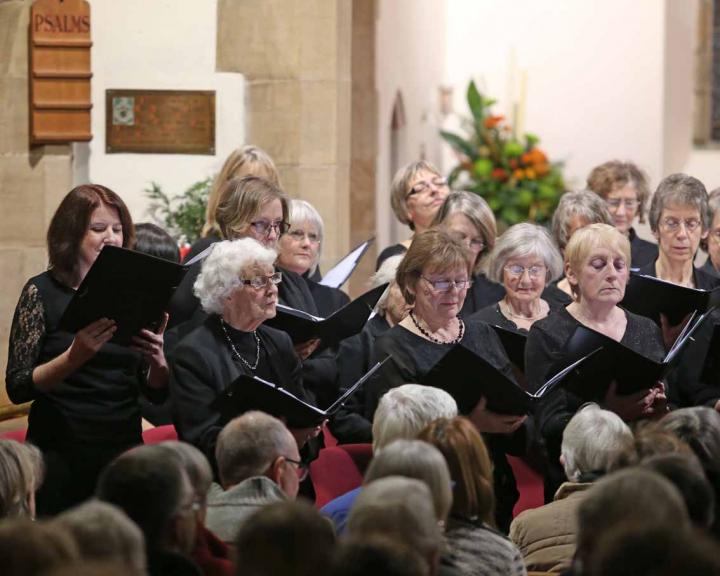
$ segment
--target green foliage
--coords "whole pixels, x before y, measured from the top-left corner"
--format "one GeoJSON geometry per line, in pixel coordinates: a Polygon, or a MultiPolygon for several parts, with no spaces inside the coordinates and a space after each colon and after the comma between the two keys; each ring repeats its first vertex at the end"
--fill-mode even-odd
{"type": "Polygon", "coordinates": [[[206,210],[209,191],[212,183],[212,177],[195,183],[182,193],[172,198],[167,195],[156,182],[151,182],[150,187],[144,190],[145,194],[151,201],[149,208],[152,219],[164,228],[179,242],[185,242],[192,243],[200,237],[205,220],[206,210]]]}
{"type": "Polygon", "coordinates": [[[484,96],[471,80],[467,90],[467,100],[471,118],[463,118],[464,134],[441,131],[441,136],[456,152],[459,162],[451,171],[449,176],[450,184],[459,189],[463,189],[477,193],[487,201],[503,228],[519,222],[528,221],[544,224],[548,223],[564,189],[561,163],[549,161],[545,154],[538,146],[540,140],[535,134],[527,134],[518,138],[504,121],[504,116],[493,115],[491,109],[495,101],[484,96]]]}

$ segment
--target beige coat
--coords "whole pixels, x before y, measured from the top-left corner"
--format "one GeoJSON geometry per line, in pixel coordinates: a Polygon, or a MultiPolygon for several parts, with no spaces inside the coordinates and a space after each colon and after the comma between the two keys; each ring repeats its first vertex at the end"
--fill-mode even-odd
{"type": "Polygon", "coordinates": [[[517,545],[523,556],[528,571],[563,572],[569,568],[575,551],[577,530],[576,511],[587,490],[593,484],[566,482],[559,487],[553,502],[538,508],[523,511],[512,522],[509,535],[511,540],[517,545]]]}

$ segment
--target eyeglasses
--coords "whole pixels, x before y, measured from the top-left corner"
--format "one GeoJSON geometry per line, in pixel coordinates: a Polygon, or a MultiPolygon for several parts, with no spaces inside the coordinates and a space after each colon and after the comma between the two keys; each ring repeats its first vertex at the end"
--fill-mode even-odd
{"type": "Polygon", "coordinates": [[[506,265],[503,269],[512,276],[517,277],[521,277],[527,271],[528,275],[532,278],[536,279],[545,276],[546,272],[546,265],[534,265],[526,268],[520,265],[506,265]]]}
{"type": "Polygon", "coordinates": [[[307,464],[303,463],[303,462],[286,457],[283,457],[286,461],[295,465],[295,469],[298,479],[300,482],[304,481],[308,474],[308,468],[307,464]]]}
{"type": "Polygon", "coordinates": [[[701,221],[696,218],[690,218],[682,220],[671,217],[665,217],[660,223],[661,228],[666,232],[677,232],[682,224],[688,232],[693,232],[701,226],[701,221]]]}
{"type": "Polygon", "coordinates": [[[282,280],[282,272],[276,272],[271,275],[267,276],[257,276],[251,279],[240,279],[240,283],[244,285],[248,285],[257,290],[265,288],[269,282],[274,285],[278,285],[282,280]]]}
{"type": "Polygon", "coordinates": [[[320,242],[319,234],[310,232],[306,232],[300,229],[293,229],[288,234],[294,241],[302,242],[306,237],[311,243],[316,244],[320,242]]]}
{"type": "Polygon", "coordinates": [[[715,241],[720,242],[720,228],[716,228],[710,232],[709,237],[710,238],[714,239],[715,241]]]}
{"type": "Polygon", "coordinates": [[[424,194],[433,189],[437,189],[446,186],[448,181],[445,177],[438,176],[428,180],[416,182],[410,189],[406,196],[406,198],[416,194],[424,194]]]}
{"type": "Polygon", "coordinates": [[[606,202],[608,206],[614,209],[618,209],[623,204],[627,210],[635,210],[638,206],[640,202],[636,199],[628,199],[616,198],[614,199],[607,199],[606,202]]]}
{"type": "Polygon", "coordinates": [[[250,226],[260,235],[269,236],[271,231],[274,229],[279,236],[285,234],[288,230],[290,226],[288,222],[282,221],[271,222],[264,220],[258,220],[260,221],[251,222],[250,226]]]}
{"type": "Polygon", "coordinates": [[[458,290],[463,290],[468,288],[472,285],[473,281],[471,280],[433,280],[429,279],[423,275],[420,277],[425,280],[436,292],[445,292],[449,291],[455,286],[458,290]]]}

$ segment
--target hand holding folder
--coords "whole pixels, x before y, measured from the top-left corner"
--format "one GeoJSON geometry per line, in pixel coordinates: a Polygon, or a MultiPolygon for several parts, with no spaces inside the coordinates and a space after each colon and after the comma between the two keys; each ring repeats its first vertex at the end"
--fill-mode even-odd
{"type": "Polygon", "coordinates": [[[325,420],[336,413],[355,392],[387,361],[389,357],[377,363],[362,377],[350,387],[327,408],[323,410],[299,398],[287,390],[278,385],[255,376],[242,375],[232,382],[223,393],[219,395],[215,403],[216,407],[221,412],[223,422],[228,422],[233,418],[249,410],[259,410],[280,418],[284,419],[289,428],[311,428],[319,425],[325,420]]]}

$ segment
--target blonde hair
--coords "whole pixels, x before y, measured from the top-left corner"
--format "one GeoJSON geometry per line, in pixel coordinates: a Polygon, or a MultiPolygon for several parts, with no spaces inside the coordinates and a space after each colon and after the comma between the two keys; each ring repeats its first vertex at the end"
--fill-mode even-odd
{"type": "Polygon", "coordinates": [[[410,191],[409,186],[410,181],[420,172],[424,170],[440,176],[440,173],[435,166],[426,161],[420,160],[409,164],[398,170],[394,176],[391,186],[391,206],[397,218],[400,222],[409,226],[413,230],[415,229],[414,224],[407,218],[407,198],[410,191]]]}
{"type": "Polygon", "coordinates": [[[287,222],[289,215],[288,199],[282,190],[271,182],[255,176],[247,176],[232,179],[225,184],[225,188],[222,192],[222,199],[217,206],[215,213],[216,222],[219,227],[222,238],[228,240],[241,236],[246,235],[246,231],[255,217],[266,204],[276,199],[280,201],[282,207],[283,221],[287,222]]]}
{"type": "Polygon", "coordinates": [[[220,229],[217,224],[215,211],[218,205],[223,199],[228,190],[224,186],[229,180],[246,176],[255,176],[263,178],[280,188],[278,172],[272,159],[266,152],[255,146],[247,145],[233,151],[226,159],[220,171],[214,179],[209,195],[206,211],[206,219],[202,232],[203,237],[213,234],[220,234],[220,229]]]}
{"type": "Polygon", "coordinates": [[[9,439],[0,439],[0,518],[29,517],[31,512],[28,506],[28,497],[38,489],[43,479],[44,467],[41,453],[34,445],[27,443],[22,443],[9,439]]]}

